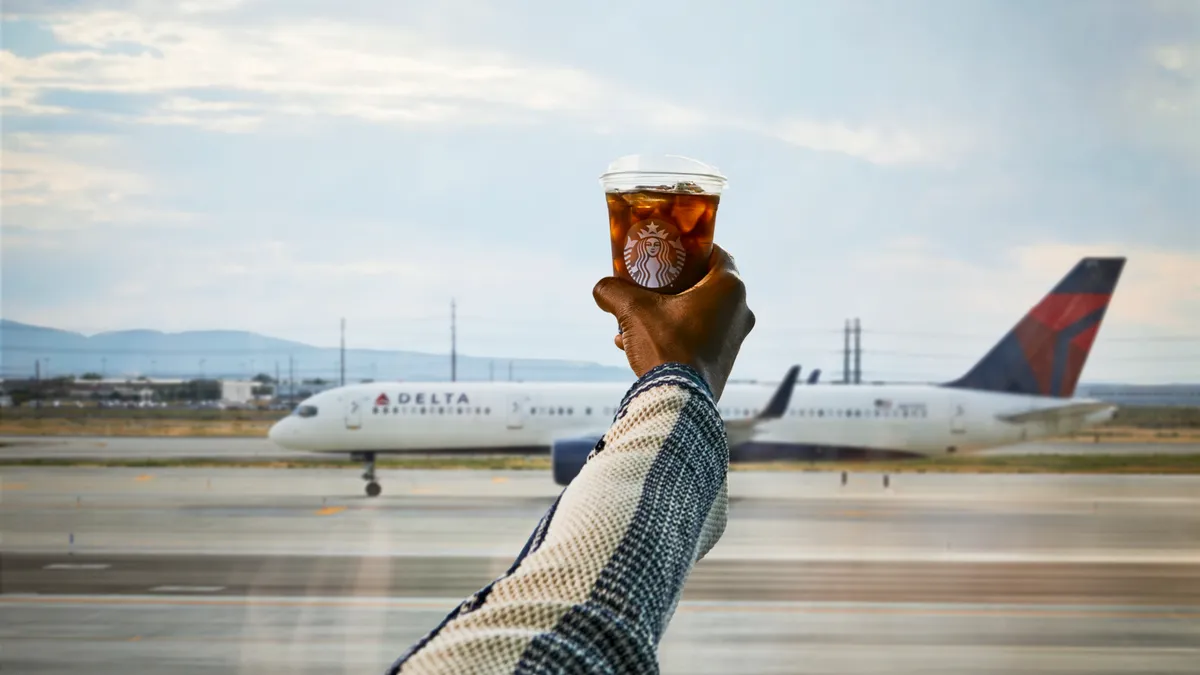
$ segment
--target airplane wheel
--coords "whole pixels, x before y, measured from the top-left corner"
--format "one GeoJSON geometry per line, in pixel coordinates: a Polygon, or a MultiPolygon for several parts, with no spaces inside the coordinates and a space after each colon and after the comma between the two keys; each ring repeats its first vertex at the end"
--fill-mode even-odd
{"type": "Polygon", "coordinates": [[[368,497],[376,497],[381,494],[382,489],[380,485],[376,482],[369,482],[366,487],[366,493],[368,497]]]}

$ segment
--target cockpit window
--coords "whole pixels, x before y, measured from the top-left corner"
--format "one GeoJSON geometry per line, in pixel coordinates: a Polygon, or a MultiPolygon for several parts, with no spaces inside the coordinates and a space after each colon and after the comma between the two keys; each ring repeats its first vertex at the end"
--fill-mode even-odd
{"type": "Polygon", "coordinates": [[[300,417],[308,418],[306,417],[315,417],[318,413],[318,409],[316,406],[308,405],[300,405],[294,413],[300,417]]]}

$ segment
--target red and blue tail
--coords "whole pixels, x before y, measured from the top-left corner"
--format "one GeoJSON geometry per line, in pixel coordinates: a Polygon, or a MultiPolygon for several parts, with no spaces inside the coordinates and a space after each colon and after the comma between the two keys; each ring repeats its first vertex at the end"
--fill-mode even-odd
{"type": "Polygon", "coordinates": [[[1125,258],[1085,258],[964,376],[943,386],[1002,392],[1067,398],[1072,396],[1125,263],[1125,258]]]}

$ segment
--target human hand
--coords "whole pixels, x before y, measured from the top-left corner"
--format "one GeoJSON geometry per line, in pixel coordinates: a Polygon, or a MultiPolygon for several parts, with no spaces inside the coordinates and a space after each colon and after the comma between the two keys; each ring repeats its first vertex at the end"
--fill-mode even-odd
{"type": "Polygon", "coordinates": [[[616,346],[624,350],[634,373],[639,377],[658,365],[675,362],[691,366],[705,378],[715,398],[719,399],[743,341],[755,325],[755,318],[745,301],[745,288],[732,259],[724,250],[714,244],[707,275],[692,288],[675,295],[656,293],[621,278],[609,277],[600,280],[593,289],[593,296],[599,307],[617,318],[620,332],[614,339],[616,346]]]}

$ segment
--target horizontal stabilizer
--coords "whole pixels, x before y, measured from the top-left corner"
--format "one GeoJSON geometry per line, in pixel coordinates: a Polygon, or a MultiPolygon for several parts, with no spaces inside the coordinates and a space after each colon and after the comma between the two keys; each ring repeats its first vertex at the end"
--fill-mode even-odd
{"type": "Polygon", "coordinates": [[[1043,422],[1051,423],[1090,415],[1094,413],[1117,408],[1114,404],[1101,402],[1082,402],[1049,408],[1045,408],[1012,414],[1004,414],[996,416],[999,420],[1012,423],[1043,422]]]}

